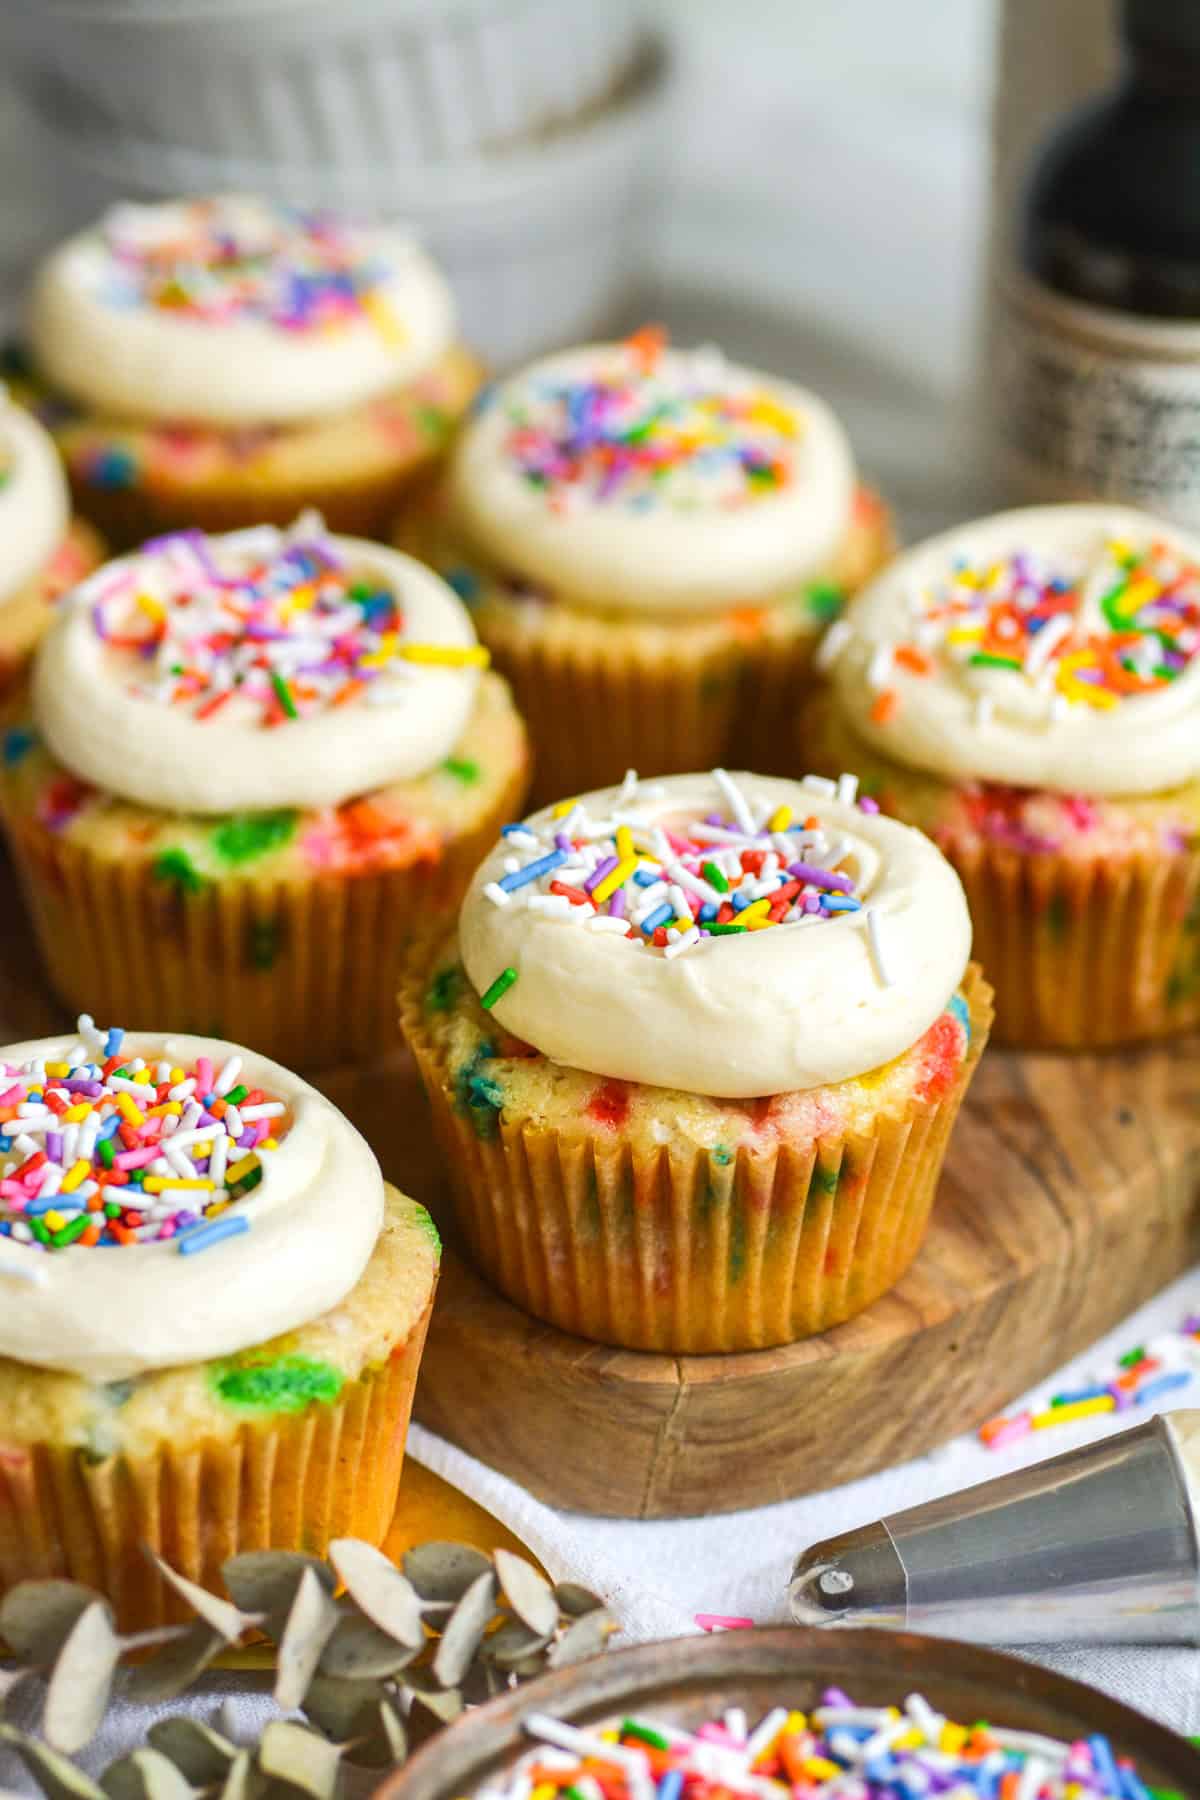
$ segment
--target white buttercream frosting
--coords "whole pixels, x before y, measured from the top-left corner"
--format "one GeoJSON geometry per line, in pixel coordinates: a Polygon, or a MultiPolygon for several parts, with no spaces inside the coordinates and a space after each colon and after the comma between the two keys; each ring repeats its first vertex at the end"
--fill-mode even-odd
{"type": "Polygon", "coordinates": [[[788,382],[729,364],[713,350],[648,349],[637,340],[576,349],[534,364],[496,389],[462,434],[451,468],[451,506],[469,541],[504,570],[569,601],[615,611],[715,610],[774,597],[825,567],[850,527],[855,475],[851,450],[837,418],[818,397],[788,382]]]}
{"type": "Polygon", "coordinates": [[[179,533],[104,567],[73,591],[39,650],[32,683],[36,724],[53,753],[76,776],[105,791],[163,811],[217,814],[282,807],[331,807],[374,789],[426,773],[452,750],[471,714],[483,654],[468,616],[450,587],[416,560],[367,541],[326,535],[316,519],[299,521],[288,533],[266,526],[218,537],[179,533]],[[355,588],[376,599],[364,606],[350,596],[355,588]]]}
{"type": "MultiPolygon", "coordinates": [[[[150,1370],[221,1358],[298,1328],[338,1304],[356,1283],[373,1251],[383,1219],[384,1185],[374,1154],[351,1124],[316,1090],[281,1066],[221,1040],[132,1032],[121,1045],[123,1064],[142,1058],[155,1070],[161,1061],[189,1071],[205,1056],[218,1074],[237,1056],[240,1082],[283,1101],[288,1113],[270,1126],[279,1132],[277,1149],[255,1151],[263,1170],[260,1182],[242,1197],[232,1197],[221,1218],[244,1220],[246,1227],[194,1255],[181,1252],[182,1237],[147,1238],[123,1247],[73,1245],[49,1250],[0,1235],[0,1356],[101,1381],[122,1379],[150,1370]]],[[[0,1051],[0,1061],[9,1066],[101,1060],[101,1053],[71,1037],[25,1042],[0,1051]]],[[[19,1137],[13,1150],[0,1157],[0,1169],[20,1168],[29,1152],[19,1137]]],[[[197,1204],[197,1194],[186,1189],[168,1198],[171,1205],[197,1204]]],[[[64,1192],[59,1203],[67,1212],[73,1199],[64,1192]]],[[[44,1126],[34,1142],[46,1144],[44,1126]]],[[[9,1204],[0,1196],[0,1217],[9,1204]]]]}
{"type": "Polygon", "coordinates": [[[61,541],[69,523],[69,503],[66,483],[56,450],[47,432],[29,413],[9,403],[0,384],[0,624],[4,601],[17,594],[42,571],[61,541]]]}
{"type": "Polygon", "coordinates": [[[481,996],[509,969],[516,975],[491,1008],[499,1023],[555,1061],[599,1075],[723,1097],[745,1098],[818,1086],[861,1074],[907,1050],[940,1014],[963,976],[969,953],[971,923],[955,871],[922,834],[829,794],[832,784],[695,774],[590,794],[565,820],[547,808],[500,842],[479,869],[462,909],[459,938],[465,970],[481,996]],[[624,824],[647,874],[662,873],[675,915],[688,896],[670,890],[677,847],[658,828],[686,842],[690,826],[720,814],[726,821],[708,854],[718,862],[750,843],[784,867],[797,860],[835,871],[852,909],[734,934],[702,937],[696,924],[659,949],[636,926],[637,876],[631,876],[625,915],[629,928],[547,889],[548,878],[581,893],[594,873],[594,854],[624,824]],[[544,855],[561,832],[572,846],[547,878],[523,882],[519,870],[544,855]],[[747,811],[730,808],[730,778],[747,811]],[[785,830],[780,808],[794,815],[785,830]],[[505,896],[504,879],[520,883],[505,896]]]}
{"type": "Polygon", "coordinates": [[[1101,505],[1063,505],[999,514],[947,532],[901,555],[857,597],[827,642],[840,707],[858,735],[901,762],[955,780],[977,779],[1023,787],[1114,796],[1156,793],[1196,779],[1200,765],[1200,540],[1137,510],[1101,505]]]}
{"type": "Polygon", "coordinates": [[[134,419],[234,427],[298,422],[359,405],[422,374],[448,346],[454,334],[454,303],[442,274],[405,234],[393,228],[354,228],[243,195],[119,208],[54,251],[37,272],[29,312],[29,336],[39,371],[51,384],[91,411],[134,419]]]}

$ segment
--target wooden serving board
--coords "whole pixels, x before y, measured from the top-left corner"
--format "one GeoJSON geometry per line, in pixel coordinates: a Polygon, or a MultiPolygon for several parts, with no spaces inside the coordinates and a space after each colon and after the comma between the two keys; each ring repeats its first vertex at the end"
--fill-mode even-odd
{"type": "MultiPolygon", "coordinates": [[[[890,1295],[830,1334],[782,1349],[734,1356],[678,1357],[616,1350],[568,1337],[522,1314],[490,1289],[449,1247],[416,1400],[416,1417],[552,1504],[594,1513],[655,1518],[734,1510],[830,1487],[906,1459],[978,1424],[1099,1336],[1200,1256],[1200,1044],[1182,1041],[1169,1046],[1090,1057],[987,1052],[956,1128],[929,1236],[912,1270],[890,1295]]],[[[373,1142],[387,1176],[426,1202],[448,1230],[444,1183],[415,1072],[402,1050],[381,1067],[316,1078],[373,1142]]],[[[68,1022],[41,985],[33,950],[0,869],[0,1043],[56,1030],[68,1022]]]]}

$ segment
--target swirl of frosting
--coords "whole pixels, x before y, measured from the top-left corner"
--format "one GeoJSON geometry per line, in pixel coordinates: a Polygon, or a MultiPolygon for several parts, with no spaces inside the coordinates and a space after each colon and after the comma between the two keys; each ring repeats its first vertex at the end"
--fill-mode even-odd
{"type": "Polygon", "coordinates": [[[39,650],[32,683],[35,720],[51,751],[76,776],[101,789],[160,810],[205,814],[336,805],[370,790],[426,773],[449,753],[465,728],[486,654],[477,644],[468,615],[450,588],[416,560],[366,541],[326,535],[314,515],[285,532],[267,526],[213,538],[190,531],[155,540],[133,555],[107,565],[73,591],[39,650]]]}
{"type": "Polygon", "coordinates": [[[617,612],[715,610],[774,597],[819,570],[837,549],[850,524],[855,478],[850,448],[837,418],[819,398],[791,384],[728,364],[715,350],[668,350],[656,334],[642,333],[627,342],[582,348],[538,362],[500,386],[465,430],[451,465],[451,507],[469,540],[502,569],[577,603],[617,612]]]}
{"type": "Polygon", "coordinates": [[[936,537],[898,557],[854,602],[826,640],[822,658],[833,664],[838,703],[856,733],[899,761],[953,780],[976,779],[1023,787],[1118,796],[1154,793],[1186,783],[1200,772],[1200,541],[1139,511],[1102,505],[1061,505],[1002,513],[936,537]]]}
{"type": "Polygon", "coordinates": [[[9,403],[0,384],[0,608],[39,574],[63,539],[69,520],[69,505],[65,480],[54,444],[44,429],[29,413],[9,403]]]}
{"type": "Polygon", "coordinates": [[[360,1278],[382,1228],[384,1194],[379,1165],[362,1137],[322,1095],[283,1067],[223,1041],[97,1029],[84,1017],[77,1038],[30,1041],[0,1051],[0,1355],[102,1381],[229,1355],[307,1323],[341,1301],[360,1278]]]}
{"type": "Polygon", "coordinates": [[[29,316],[30,341],[38,367],[51,384],[90,410],[128,418],[223,426],[294,423],[358,405],[421,375],[449,345],[454,331],[453,299],[439,270],[401,233],[393,229],[354,229],[325,215],[303,214],[248,195],[115,208],[94,227],[67,240],[43,264],[34,283],[29,316]]]}
{"type": "Polygon", "coordinates": [[[462,910],[459,935],[466,973],[499,1023],[553,1060],[594,1074],[721,1097],[746,1098],[824,1085],[874,1069],[909,1048],[940,1014],[965,971],[971,928],[958,876],[925,836],[854,802],[854,779],[789,781],[718,771],[608,789],[509,828],[476,875],[462,910]]]}

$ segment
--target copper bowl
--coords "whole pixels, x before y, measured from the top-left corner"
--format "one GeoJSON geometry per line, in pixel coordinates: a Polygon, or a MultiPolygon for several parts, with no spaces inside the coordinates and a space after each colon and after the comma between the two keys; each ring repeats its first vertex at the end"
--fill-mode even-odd
{"type": "Polygon", "coordinates": [[[940,1639],[875,1630],[816,1632],[784,1627],[739,1631],[634,1646],[546,1675],[464,1716],[431,1741],[378,1788],[373,1800],[452,1800],[504,1782],[531,1742],[520,1729],[523,1717],[537,1710],[577,1724],[602,1728],[635,1710],[688,1728],[728,1706],[743,1706],[752,1720],[782,1701],[808,1711],[826,1686],[841,1686],[863,1705],[896,1703],[916,1689],[939,1711],[966,1724],[978,1719],[1070,1740],[1098,1732],[1108,1737],[1118,1755],[1133,1757],[1147,1786],[1174,1790],[1191,1800],[1200,1795],[1200,1755],[1183,1738],[1132,1709],[1079,1683],[1008,1655],[940,1639]]]}

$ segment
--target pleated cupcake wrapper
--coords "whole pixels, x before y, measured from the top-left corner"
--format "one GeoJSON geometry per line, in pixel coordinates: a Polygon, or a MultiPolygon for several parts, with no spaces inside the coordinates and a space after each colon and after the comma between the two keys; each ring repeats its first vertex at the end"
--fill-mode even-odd
{"type": "Polygon", "coordinates": [[[521,1309],[567,1332],[626,1348],[685,1353],[736,1352],[787,1343],[828,1329],[859,1312],[894,1285],[910,1265],[923,1240],[952,1124],[986,1042],[991,1019],[991,991],[974,964],[963,981],[971,1018],[971,1046],[952,1091],[939,1101],[914,1101],[900,1113],[880,1113],[871,1131],[824,1138],[811,1147],[739,1152],[724,1166],[702,1150],[644,1149],[614,1135],[613,1141],[496,1118],[493,1136],[481,1138],[459,1108],[447,1063],[424,1027],[421,990],[414,980],[402,994],[401,1019],[431,1100],[434,1123],[452,1185],[458,1222],[470,1256],[482,1274],[521,1309]]]}
{"type": "Polygon", "coordinates": [[[26,1447],[5,1446],[0,1419],[0,1594],[21,1580],[64,1577],[95,1587],[112,1600],[121,1631],[136,1631],[190,1615],[150,1563],[144,1549],[153,1549],[178,1572],[216,1592],[225,1593],[219,1570],[226,1557],[269,1547],[323,1554],[332,1538],[352,1535],[380,1545],[393,1517],[418,1369],[433,1301],[408,1338],[384,1364],[345,1384],[336,1402],[310,1404],[303,1412],[246,1421],[234,1436],[179,1448],[164,1442],[156,1452],[91,1461],[82,1450],[47,1443],[26,1447]]]}
{"type": "Polygon", "coordinates": [[[1158,851],[1146,856],[1079,859],[988,844],[965,849],[952,843],[942,847],[963,881],[973,922],[973,951],[996,989],[997,1041],[1025,1048],[1089,1049],[1161,1037],[1200,1027],[1200,851],[1158,851]]]}
{"type": "Polygon", "coordinates": [[[230,875],[193,890],[155,874],[153,862],[97,855],[25,815],[8,823],[13,853],[51,985],[71,1010],[107,1020],[153,1021],[162,1029],[231,1037],[290,1067],[316,1069],[373,1061],[397,1044],[394,994],[406,957],[431,920],[451,918],[475,869],[524,795],[525,769],[518,769],[479,825],[442,846],[439,856],[376,872],[326,873],[272,882],[230,875]]]}

